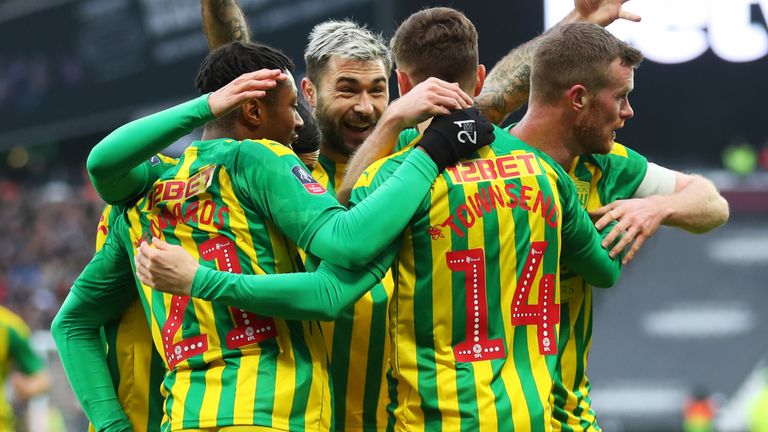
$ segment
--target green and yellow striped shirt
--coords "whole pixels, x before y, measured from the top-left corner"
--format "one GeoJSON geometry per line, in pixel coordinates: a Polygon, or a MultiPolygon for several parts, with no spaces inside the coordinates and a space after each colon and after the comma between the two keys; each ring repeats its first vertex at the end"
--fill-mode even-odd
{"type": "MultiPolygon", "coordinates": [[[[326,344],[330,357],[329,367],[334,389],[334,426],[337,431],[377,431],[386,428],[388,419],[386,410],[387,400],[386,373],[389,367],[388,363],[390,344],[387,329],[387,312],[393,288],[392,274],[388,272],[379,284],[373,288],[335,321],[321,323],[326,344]]],[[[347,164],[335,162],[321,154],[318,163],[312,173],[314,178],[331,193],[336,195],[336,186],[342,183],[347,164]]]]}
{"type": "MultiPolygon", "coordinates": [[[[430,430],[475,431],[522,430],[543,431],[549,429],[550,417],[548,404],[555,373],[557,346],[559,262],[561,237],[595,249],[600,248],[598,236],[586,214],[580,209],[573,185],[565,172],[546,156],[497,127],[495,141],[472,158],[446,170],[434,183],[431,193],[402,237],[394,270],[395,289],[390,310],[390,332],[392,339],[391,403],[388,408],[395,422],[389,429],[415,431],[430,430]]],[[[371,166],[361,177],[353,193],[353,202],[358,202],[391,174],[413,147],[408,148],[371,166]]]]}
{"type": "MultiPolygon", "coordinates": [[[[590,384],[586,374],[587,362],[592,340],[592,288],[580,277],[565,267],[560,270],[562,274],[561,291],[561,324],[559,338],[559,364],[552,398],[554,431],[581,432],[595,432],[600,430],[589,398],[590,384]]],[[[575,184],[581,205],[587,210],[592,211],[616,200],[631,198],[644,178],[647,168],[647,161],[644,157],[616,142],[608,155],[588,155],[577,158],[572,164],[569,173],[575,184]]]]}

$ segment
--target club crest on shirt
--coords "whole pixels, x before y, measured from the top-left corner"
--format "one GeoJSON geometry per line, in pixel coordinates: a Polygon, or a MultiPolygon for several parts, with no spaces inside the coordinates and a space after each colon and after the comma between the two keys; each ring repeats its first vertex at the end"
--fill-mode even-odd
{"type": "Polygon", "coordinates": [[[575,183],[578,198],[582,208],[586,209],[588,202],[590,190],[590,183],[578,180],[574,180],[574,185],[575,183]]]}
{"type": "Polygon", "coordinates": [[[291,172],[304,187],[309,193],[318,195],[326,192],[326,189],[313,178],[303,167],[297,165],[291,168],[291,172]]]}

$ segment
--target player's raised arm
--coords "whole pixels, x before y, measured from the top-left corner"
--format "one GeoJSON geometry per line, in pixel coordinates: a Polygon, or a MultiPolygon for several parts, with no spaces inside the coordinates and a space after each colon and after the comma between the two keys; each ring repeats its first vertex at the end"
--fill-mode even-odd
{"type": "Polygon", "coordinates": [[[109,203],[121,203],[133,198],[145,190],[155,180],[150,175],[146,161],[189,132],[215,118],[220,117],[235,109],[251,99],[263,97],[266,91],[275,87],[278,81],[286,80],[286,76],[279,70],[264,69],[242,75],[226,86],[213,93],[204,95],[190,101],[149,116],[131,122],[113,131],[93,148],[87,160],[88,173],[95,188],[102,198],[109,203]]]}
{"type": "MultiPolygon", "coordinates": [[[[500,125],[510,114],[518,109],[528,101],[530,86],[531,60],[541,38],[539,36],[513,49],[493,67],[487,77],[480,95],[475,98],[476,105],[485,116],[494,123],[500,125]]],[[[574,0],[575,9],[555,26],[575,22],[588,22],[600,25],[604,27],[618,19],[624,19],[632,21],[639,21],[640,17],[625,10],[621,6],[629,0],[574,0]]]]}
{"type": "Polygon", "coordinates": [[[244,15],[236,0],[201,0],[202,16],[205,36],[208,42],[209,49],[213,50],[224,44],[235,41],[248,42],[251,40],[250,32],[244,15]]]}

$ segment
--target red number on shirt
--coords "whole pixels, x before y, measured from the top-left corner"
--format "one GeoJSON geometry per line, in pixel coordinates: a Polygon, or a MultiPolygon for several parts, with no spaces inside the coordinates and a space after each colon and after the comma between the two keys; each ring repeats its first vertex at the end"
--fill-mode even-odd
{"type": "Polygon", "coordinates": [[[543,275],[539,283],[537,304],[533,305],[528,304],[531,287],[543,259],[544,253],[547,247],[547,242],[532,242],[530,251],[524,266],[522,275],[520,275],[513,299],[511,324],[516,325],[537,325],[537,336],[540,354],[544,355],[557,354],[557,348],[554,335],[555,326],[560,320],[560,310],[559,305],[555,304],[555,276],[551,274],[543,275]]]}
{"type": "MultiPolygon", "coordinates": [[[[484,253],[482,249],[478,248],[472,250],[447,252],[446,257],[448,266],[452,271],[465,273],[465,284],[467,303],[466,332],[464,341],[453,347],[456,361],[463,362],[479,361],[502,358],[506,355],[502,339],[488,340],[488,324],[484,253]]],[[[536,325],[540,354],[547,355],[558,353],[553,332],[556,324],[560,322],[560,309],[554,300],[555,278],[553,274],[542,275],[539,285],[538,303],[534,305],[527,304],[532,283],[540,267],[548,242],[533,242],[513,297],[511,325],[536,325]]]]}
{"type": "MultiPolygon", "coordinates": [[[[235,323],[235,327],[229,331],[226,337],[226,344],[228,349],[234,349],[257,343],[277,336],[276,327],[273,319],[264,317],[238,308],[230,307],[230,311],[235,323]]],[[[224,236],[217,236],[199,245],[200,256],[207,261],[214,260],[217,264],[220,270],[238,274],[242,272],[237,255],[236,247],[232,240],[224,236]]]]}
{"type": "Polygon", "coordinates": [[[451,251],[446,254],[447,265],[452,271],[465,273],[466,304],[467,310],[465,340],[453,347],[454,354],[457,361],[462,362],[469,362],[496,359],[505,357],[506,353],[502,339],[488,340],[488,318],[485,273],[484,251],[478,248],[464,251],[451,251]]]}
{"type": "Polygon", "coordinates": [[[208,348],[207,334],[201,334],[184,339],[176,343],[173,343],[174,336],[181,328],[185,311],[190,300],[190,296],[172,296],[171,301],[171,309],[162,330],[162,336],[165,354],[169,369],[173,369],[178,363],[190,357],[204,353],[208,348]]]}

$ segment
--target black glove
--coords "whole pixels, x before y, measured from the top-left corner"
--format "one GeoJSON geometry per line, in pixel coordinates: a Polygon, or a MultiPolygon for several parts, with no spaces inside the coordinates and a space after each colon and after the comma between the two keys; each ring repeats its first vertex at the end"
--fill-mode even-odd
{"type": "Polygon", "coordinates": [[[448,115],[434,117],[417,145],[423,148],[437,166],[440,173],[447,167],[456,163],[462,158],[467,156],[481,147],[490,144],[495,139],[493,124],[479,113],[477,109],[473,107],[455,111],[448,115]]]}

